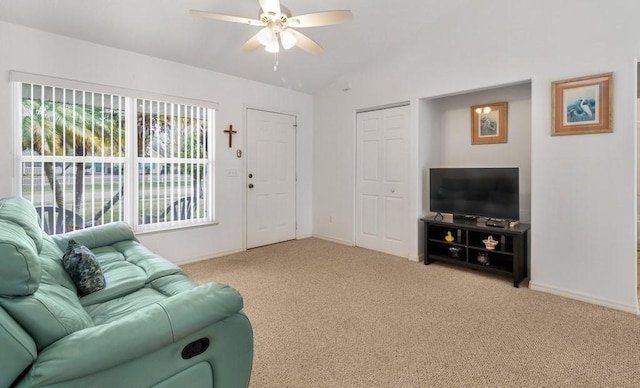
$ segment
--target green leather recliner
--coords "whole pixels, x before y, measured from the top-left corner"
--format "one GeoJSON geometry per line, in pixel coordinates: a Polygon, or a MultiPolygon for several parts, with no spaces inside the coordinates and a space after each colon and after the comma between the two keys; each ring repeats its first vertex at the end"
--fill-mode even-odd
{"type": "Polygon", "coordinates": [[[237,291],[226,285],[214,283],[197,286],[176,265],[146,249],[136,240],[130,227],[124,223],[115,223],[55,236],[48,236],[42,232],[35,209],[27,200],[20,198],[0,199],[0,387],[248,387],[253,357],[253,339],[251,325],[243,310],[243,299],[237,291]],[[62,257],[70,239],[88,247],[97,257],[105,277],[106,288],[87,295],[80,293],[62,265],[62,257]]]}

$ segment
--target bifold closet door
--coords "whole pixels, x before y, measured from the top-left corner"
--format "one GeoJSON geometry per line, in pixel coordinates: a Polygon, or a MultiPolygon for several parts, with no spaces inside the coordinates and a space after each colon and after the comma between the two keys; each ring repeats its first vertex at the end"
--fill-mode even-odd
{"type": "Polygon", "coordinates": [[[409,105],[391,108],[358,113],[356,123],[357,130],[356,171],[356,245],[362,247],[408,258],[408,230],[410,219],[408,202],[409,140],[409,105]]]}

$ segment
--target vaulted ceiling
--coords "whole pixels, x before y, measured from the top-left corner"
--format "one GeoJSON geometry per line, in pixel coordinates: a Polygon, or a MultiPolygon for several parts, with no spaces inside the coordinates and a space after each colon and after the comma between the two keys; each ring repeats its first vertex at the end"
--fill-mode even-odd
{"type": "MultiPolygon", "coordinates": [[[[352,10],[355,19],[347,24],[308,28],[301,31],[324,47],[324,52],[318,55],[310,54],[296,47],[280,53],[278,70],[274,71],[275,55],[259,49],[247,53],[241,50],[242,44],[259,31],[259,27],[200,18],[190,15],[189,9],[202,10],[258,19],[260,8],[256,0],[18,0],[0,0],[0,20],[100,44],[274,85],[311,93],[378,58],[391,54],[395,48],[441,18],[453,18],[469,0],[325,0],[321,1],[281,0],[295,15],[332,10],[352,10]]],[[[432,39],[444,39],[441,35],[432,39]]]]}

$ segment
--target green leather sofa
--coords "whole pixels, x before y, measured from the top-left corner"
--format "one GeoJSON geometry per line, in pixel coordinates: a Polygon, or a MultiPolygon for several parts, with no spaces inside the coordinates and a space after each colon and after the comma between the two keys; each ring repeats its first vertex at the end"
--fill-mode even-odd
{"type": "Polygon", "coordinates": [[[253,357],[253,339],[251,325],[243,310],[243,299],[237,291],[226,285],[215,283],[196,285],[176,265],[152,253],[137,241],[130,227],[124,223],[115,223],[50,237],[42,232],[35,209],[27,200],[20,198],[0,199],[0,387],[248,387],[253,357]],[[106,284],[104,289],[85,295],[79,292],[62,265],[62,257],[70,239],[88,247],[100,263],[106,284]]]}

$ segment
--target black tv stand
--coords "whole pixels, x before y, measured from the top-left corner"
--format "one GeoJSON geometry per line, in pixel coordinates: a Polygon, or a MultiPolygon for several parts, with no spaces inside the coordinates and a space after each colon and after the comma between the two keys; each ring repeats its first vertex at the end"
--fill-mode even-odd
{"type": "Polygon", "coordinates": [[[489,218],[485,223],[485,225],[489,227],[504,228],[506,228],[507,227],[509,223],[507,220],[493,219],[489,218]]]}
{"type": "Polygon", "coordinates": [[[458,265],[473,269],[510,277],[513,281],[513,286],[518,287],[521,281],[528,276],[528,234],[530,226],[524,223],[520,223],[500,229],[489,227],[483,222],[473,221],[441,220],[431,217],[421,219],[424,223],[424,241],[425,255],[424,264],[427,265],[437,261],[458,265]],[[493,249],[487,249],[483,241],[490,236],[500,243],[493,249]],[[481,255],[486,255],[485,260],[481,260],[481,255]]]}

